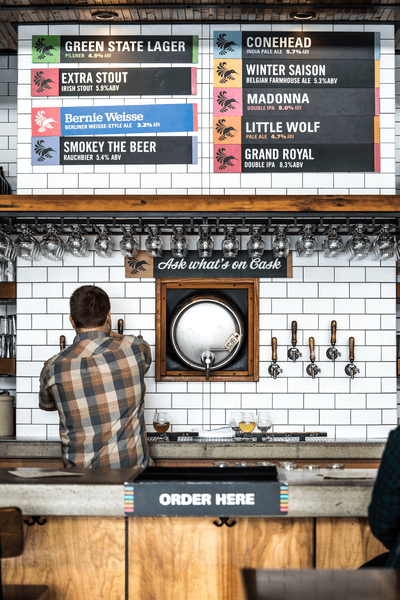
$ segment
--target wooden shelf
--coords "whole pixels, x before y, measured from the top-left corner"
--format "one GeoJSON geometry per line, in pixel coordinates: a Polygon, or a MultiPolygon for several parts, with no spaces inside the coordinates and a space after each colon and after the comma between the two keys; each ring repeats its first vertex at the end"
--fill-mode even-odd
{"type": "Polygon", "coordinates": [[[0,376],[3,375],[14,375],[16,372],[16,359],[14,358],[0,358],[0,376]]]}
{"type": "Polygon", "coordinates": [[[0,299],[16,299],[16,283],[14,282],[0,282],[0,299]]]}

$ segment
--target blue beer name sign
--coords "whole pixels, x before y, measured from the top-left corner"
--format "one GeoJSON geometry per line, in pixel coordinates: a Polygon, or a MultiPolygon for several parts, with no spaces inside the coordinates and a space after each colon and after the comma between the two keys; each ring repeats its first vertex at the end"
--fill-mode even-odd
{"type": "Polygon", "coordinates": [[[119,133],[145,133],[197,131],[197,104],[182,104],[146,105],[124,106],[78,107],[64,107],[60,108],[61,124],[61,135],[103,135],[119,133]]]}

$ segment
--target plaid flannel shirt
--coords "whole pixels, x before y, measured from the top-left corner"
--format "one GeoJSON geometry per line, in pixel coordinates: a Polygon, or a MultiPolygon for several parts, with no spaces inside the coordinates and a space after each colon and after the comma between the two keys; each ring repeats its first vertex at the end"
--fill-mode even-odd
{"type": "Polygon", "coordinates": [[[78,334],[71,345],[45,363],[40,376],[39,405],[46,409],[56,407],[60,417],[60,432],[64,467],[100,468],[104,467],[123,468],[153,464],[149,454],[144,418],[144,397],[145,391],[144,376],[151,363],[151,352],[148,344],[143,339],[95,330],[78,334]]]}
{"type": "Polygon", "coordinates": [[[395,544],[400,532],[400,427],[398,427],[390,432],[384,452],[373,491],[372,498],[369,508],[369,521],[372,533],[390,550],[395,544]]]}

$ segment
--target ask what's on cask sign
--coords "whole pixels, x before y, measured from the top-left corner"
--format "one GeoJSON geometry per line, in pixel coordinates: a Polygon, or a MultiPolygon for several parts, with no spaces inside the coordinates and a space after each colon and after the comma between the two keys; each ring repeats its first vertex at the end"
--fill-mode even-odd
{"type": "Polygon", "coordinates": [[[245,278],[270,278],[281,277],[288,278],[292,277],[292,255],[290,251],[288,258],[274,258],[272,251],[265,251],[262,257],[256,258],[251,258],[246,251],[239,251],[237,256],[233,258],[224,257],[222,251],[215,251],[210,258],[200,258],[196,251],[189,251],[188,256],[184,258],[177,258],[173,256],[171,251],[165,251],[160,259],[149,257],[145,251],[140,251],[136,258],[125,257],[125,278],[214,278],[222,277],[245,278]]]}

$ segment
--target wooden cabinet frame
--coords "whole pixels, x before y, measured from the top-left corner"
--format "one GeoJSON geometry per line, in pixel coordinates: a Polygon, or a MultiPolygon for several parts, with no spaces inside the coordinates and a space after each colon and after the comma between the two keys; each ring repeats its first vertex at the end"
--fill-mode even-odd
{"type": "Polygon", "coordinates": [[[259,373],[259,279],[209,278],[211,279],[156,279],[156,381],[206,381],[205,372],[198,370],[191,370],[167,371],[167,337],[169,333],[167,323],[167,289],[190,289],[207,290],[236,289],[248,289],[248,318],[245,327],[248,338],[248,365],[247,370],[239,371],[211,371],[209,381],[258,381],[259,373]]]}

